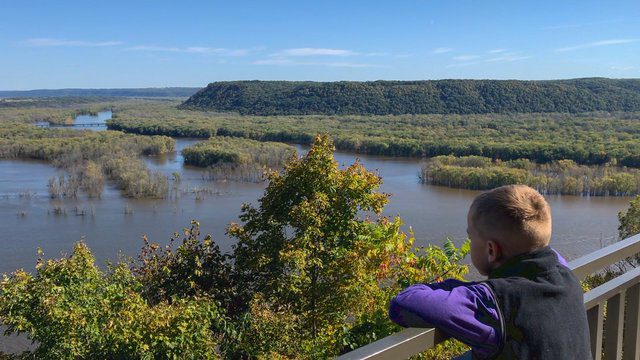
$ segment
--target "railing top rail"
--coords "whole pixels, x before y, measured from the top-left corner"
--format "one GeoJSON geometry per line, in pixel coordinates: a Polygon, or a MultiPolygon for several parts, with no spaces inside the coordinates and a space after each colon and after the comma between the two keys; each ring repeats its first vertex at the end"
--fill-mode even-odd
{"type": "Polygon", "coordinates": [[[631,270],[599,286],[584,294],[584,301],[585,309],[590,309],[599,304],[609,299],[615,295],[624,291],[634,285],[640,283],[640,267],[631,270]]]}
{"type": "Polygon", "coordinates": [[[408,328],[401,331],[347,353],[337,358],[339,360],[363,360],[367,359],[386,360],[404,359],[421,352],[436,345],[440,342],[444,341],[444,337],[434,328],[408,328]]]}
{"type": "Polygon", "coordinates": [[[581,280],[594,273],[601,270],[607,266],[631,256],[640,253],[640,234],[638,234],[593,252],[568,263],[569,267],[577,277],[581,280]]]}

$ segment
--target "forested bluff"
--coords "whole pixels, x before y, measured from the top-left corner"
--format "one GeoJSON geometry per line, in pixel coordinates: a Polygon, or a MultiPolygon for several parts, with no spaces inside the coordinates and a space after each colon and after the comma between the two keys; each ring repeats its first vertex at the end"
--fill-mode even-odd
{"type": "Polygon", "coordinates": [[[355,82],[351,81],[330,82],[288,81],[235,81],[210,83],[207,87],[197,92],[180,106],[184,109],[227,111],[250,115],[299,115],[322,114],[326,115],[451,114],[521,113],[544,113],[549,112],[572,113],[595,111],[640,111],[640,79],[581,78],[577,79],[534,81],[508,80],[448,80],[355,82]]]}

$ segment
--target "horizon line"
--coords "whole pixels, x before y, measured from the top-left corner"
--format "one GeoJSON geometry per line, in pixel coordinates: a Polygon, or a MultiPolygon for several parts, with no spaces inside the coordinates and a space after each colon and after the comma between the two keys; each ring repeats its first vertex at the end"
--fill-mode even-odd
{"type": "Polygon", "coordinates": [[[448,80],[463,81],[465,80],[470,81],[566,81],[573,80],[596,79],[625,80],[640,80],[640,77],[617,77],[591,76],[584,77],[543,79],[521,79],[511,78],[507,79],[485,78],[450,78],[401,80],[395,79],[359,80],[335,80],[329,81],[307,80],[268,80],[256,79],[220,80],[209,82],[203,86],[183,86],[179,85],[173,86],[154,86],[132,87],[86,87],[88,88],[78,87],[46,88],[18,89],[0,89],[0,92],[20,92],[43,91],[63,91],[86,90],[130,90],[163,89],[201,89],[213,83],[232,82],[305,82],[326,83],[349,82],[375,82],[384,81],[407,82],[432,81],[444,81],[448,80]]]}

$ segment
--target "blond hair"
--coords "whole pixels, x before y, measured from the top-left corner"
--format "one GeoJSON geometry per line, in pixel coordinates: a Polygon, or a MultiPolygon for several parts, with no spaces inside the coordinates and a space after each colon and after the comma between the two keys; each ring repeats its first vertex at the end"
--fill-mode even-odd
{"type": "Polygon", "coordinates": [[[548,245],[551,235],[551,213],[549,205],[541,194],[534,189],[524,185],[509,185],[496,188],[477,196],[472,203],[469,213],[473,226],[484,239],[496,241],[501,245],[505,253],[512,256],[537,249],[548,245]]]}

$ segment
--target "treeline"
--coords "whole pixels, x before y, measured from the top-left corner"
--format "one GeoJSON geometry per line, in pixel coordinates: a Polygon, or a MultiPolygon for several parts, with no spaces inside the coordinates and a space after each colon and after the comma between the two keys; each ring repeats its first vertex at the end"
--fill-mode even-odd
{"type": "Polygon", "coordinates": [[[163,197],[167,195],[168,185],[166,177],[158,173],[151,173],[139,158],[140,155],[152,155],[166,153],[174,150],[175,143],[173,139],[163,136],[149,137],[110,131],[102,132],[80,131],[65,129],[40,129],[32,125],[3,121],[0,125],[0,159],[35,159],[48,161],[66,170],[68,174],[65,178],[50,181],[50,193],[52,197],[76,197],[79,190],[83,190],[90,196],[99,196],[102,190],[103,177],[114,181],[127,197],[163,197]]]}
{"type": "Polygon", "coordinates": [[[474,156],[459,157],[451,156],[439,156],[428,160],[422,167],[420,177],[421,182],[429,184],[468,189],[483,190],[511,184],[525,184],[535,188],[542,193],[547,194],[579,195],[592,196],[628,196],[640,194],[640,170],[616,167],[614,163],[601,166],[591,166],[579,165],[570,160],[560,160],[545,164],[537,164],[527,159],[521,159],[509,161],[493,160],[489,158],[474,156]]]}
{"type": "Polygon", "coordinates": [[[48,122],[54,124],[72,124],[74,120],[78,115],[91,114],[95,114],[106,109],[111,109],[116,104],[123,106],[134,103],[134,101],[120,100],[119,101],[99,98],[55,98],[53,99],[0,99],[0,122],[18,122],[25,123],[48,122]]]}
{"type": "Polygon", "coordinates": [[[201,88],[193,87],[166,87],[164,88],[144,88],[102,89],[42,89],[19,91],[0,91],[0,98],[58,98],[62,97],[83,98],[92,98],[127,97],[162,97],[185,98],[191,96],[201,88]]]}
{"type": "MultiPolygon", "coordinates": [[[[304,158],[291,158],[284,171],[271,173],[268,186],[256,205],[245,204],[241,209],[240,222],[230,224],[226,232],[237,242],[230,254],[223,254],[210,236],[202,236],[195,221],[165,247],[146,240],[137,260],[121,260],[102,271],[85,244],[78,243],[70,256],[57,260],[38,260],[33,274],[20,270],[6,275],[0,283],[0,315],[7,334],[22,333],[34,341],[35,350],[24,358],[101,359],[323,359],[332,358],[400,330],[388,317],[389,303],[393,296],[411,283],[434,281],[444,276],[462,279],[469,269],[460,262],[469,251],[469,242],[457,247],[449,240],[441,247],[418,248],[413,246],[413,238],[401,232],[401,219],[387,219],[381,215],[389,197],[379,191],[382,179],[357,163],[342,170],[333,158],[331,144],[325,136],[319,139],[304,158]]],[[[426,359],[442,359],[455,357],[465,350],[461,344],[449,342],[427,353],[426,359]]]]}
{"type": "Polygon", "coordinates": [[[499,80],[442,80],[420,81],[324,82],[248,81],[216,82],[197,92],[180,106],[186,109],[225,111],[256,115],[298,115],[317,114],[334,115],[357,114],[461,114],[565,112],[574,113],[592,111],[640,111],[640,79],[583,78],[581,79],[538,81],[499,80]]]}
{"type": "Polygon", "coordinates": [[[263,141],[278,141],[292,143],[309,144],[317,133],[329,134],[333,139],[337,149],[372,155],[415,157],[431,157],[441,155],[469,156],[474,155],[506,160],[526,158],[538,163],[545,163],[556,160],[569,159],[581,164],[600,165],[616,160],[621,166],[640,167],[640,117],[639,113],[535,114],[435,115],[343,116],[276,116],[272,117],[236,116],[173,109],[167,103],[126,108],[114,113],[114,118],[108,122],[109,128],[140,134],[207,138],[213,136],[240,137],[263,141]]]}

